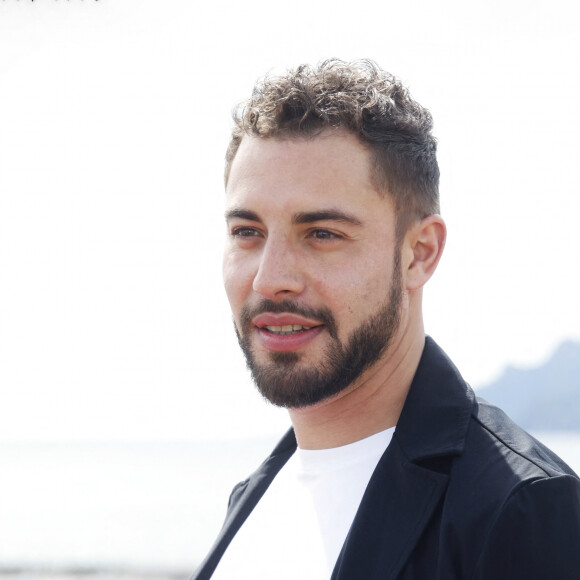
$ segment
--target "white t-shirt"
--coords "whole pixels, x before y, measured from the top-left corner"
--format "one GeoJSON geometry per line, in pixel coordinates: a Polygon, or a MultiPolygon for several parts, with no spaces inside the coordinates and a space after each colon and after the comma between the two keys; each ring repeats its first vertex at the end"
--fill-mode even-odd
{"type": "Polygon", "coordinates": [[[354,443],[336,448],[317,450],[305,450],[298,448],[274,479],[230,544],[212,576],[213,580],[328,580],[332,572],[373,471],[390,442],[394,427],[354,443]]]}

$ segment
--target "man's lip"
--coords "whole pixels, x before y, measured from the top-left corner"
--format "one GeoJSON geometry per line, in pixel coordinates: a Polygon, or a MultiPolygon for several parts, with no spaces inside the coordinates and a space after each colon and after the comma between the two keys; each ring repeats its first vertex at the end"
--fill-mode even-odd
{"type": "Polygon", "coordinates": [[[322,326],[321,322],[306,318],[295,314],[287,313],[266,313],[268,312],[257,315],[252,319],[252,323],[257,327],[261,329],[267,326],[277,326],[298,325],[306,327],[311,327],[322,326]]]}
{"type": "Polygon", "coordinates": [[[272,332],[267,328],[260,328],[256,330],[259,343],[267,350],[271,352],[295,352],[307,347],[310,344],[323,332],[325,327],[322,325],[310,327],[307,331],[306,329],[296,332],[280,333],[272,332]]]}

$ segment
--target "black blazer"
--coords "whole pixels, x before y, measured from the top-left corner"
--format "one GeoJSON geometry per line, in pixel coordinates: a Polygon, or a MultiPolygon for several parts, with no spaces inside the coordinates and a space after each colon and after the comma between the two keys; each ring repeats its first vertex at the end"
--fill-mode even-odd
{"type": "MultiPolygon", "coordinates": [[[[571,469],[552,452],[516,425],[500,410],[477,398],[451,362],[431,338],[427,337],[425,347],[392,440],[373,473],[332,574],[331,580],[436,580],[516,580],[580,580],[580,481],[571,469]]],[[[211,551],[191,579],[208,580],[229,543],[280,469],[296,449],[296,440],[291,429],[252,477],[234,487],[223,527],[211,551]]]]}

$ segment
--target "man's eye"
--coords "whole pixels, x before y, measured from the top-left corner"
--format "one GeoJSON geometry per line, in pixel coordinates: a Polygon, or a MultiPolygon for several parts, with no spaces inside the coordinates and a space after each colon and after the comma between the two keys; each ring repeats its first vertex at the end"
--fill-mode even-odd
{"type": "Polygon", "coordinates": [[[256,229],[249,227],[237,227],[232,230],[231,234],[233,237],[237,237],[244,238],[251,237],[259,235],[256,229]]]}
{"type": "Polygon", "coordinates": [[[340,239],[342,236],[328,230],[320,229],[316,229],[318,230],[314,230],[309,234],[315,239],[323,241],[336,239],[340,239]]]}

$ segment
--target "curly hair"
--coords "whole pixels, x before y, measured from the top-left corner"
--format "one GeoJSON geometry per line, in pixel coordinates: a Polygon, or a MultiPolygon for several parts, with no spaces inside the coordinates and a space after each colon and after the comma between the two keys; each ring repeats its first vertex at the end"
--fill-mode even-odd
{"type": "Polygon", "coordinates": [[[372,157],[372,180],[380,194],[391,194],[397,213],[397,235],[403,235],[412,221],[439,212],[439,170],[436,157],[436,141],[432,133],[433,120],[430,112],[412,99],[408,91],[399,80],[369,60],[347,62],[331,58],[314,67],[302,65],[281,76],[267,76],[256,83],[251,98],[234,109],[233,117],[235,124],[226,155],[225,179],[227,183],[232,162],[245,135],[266,138],[314,137],[329,129],[342,129],[352,132],[370,152],[372,157]]]}

